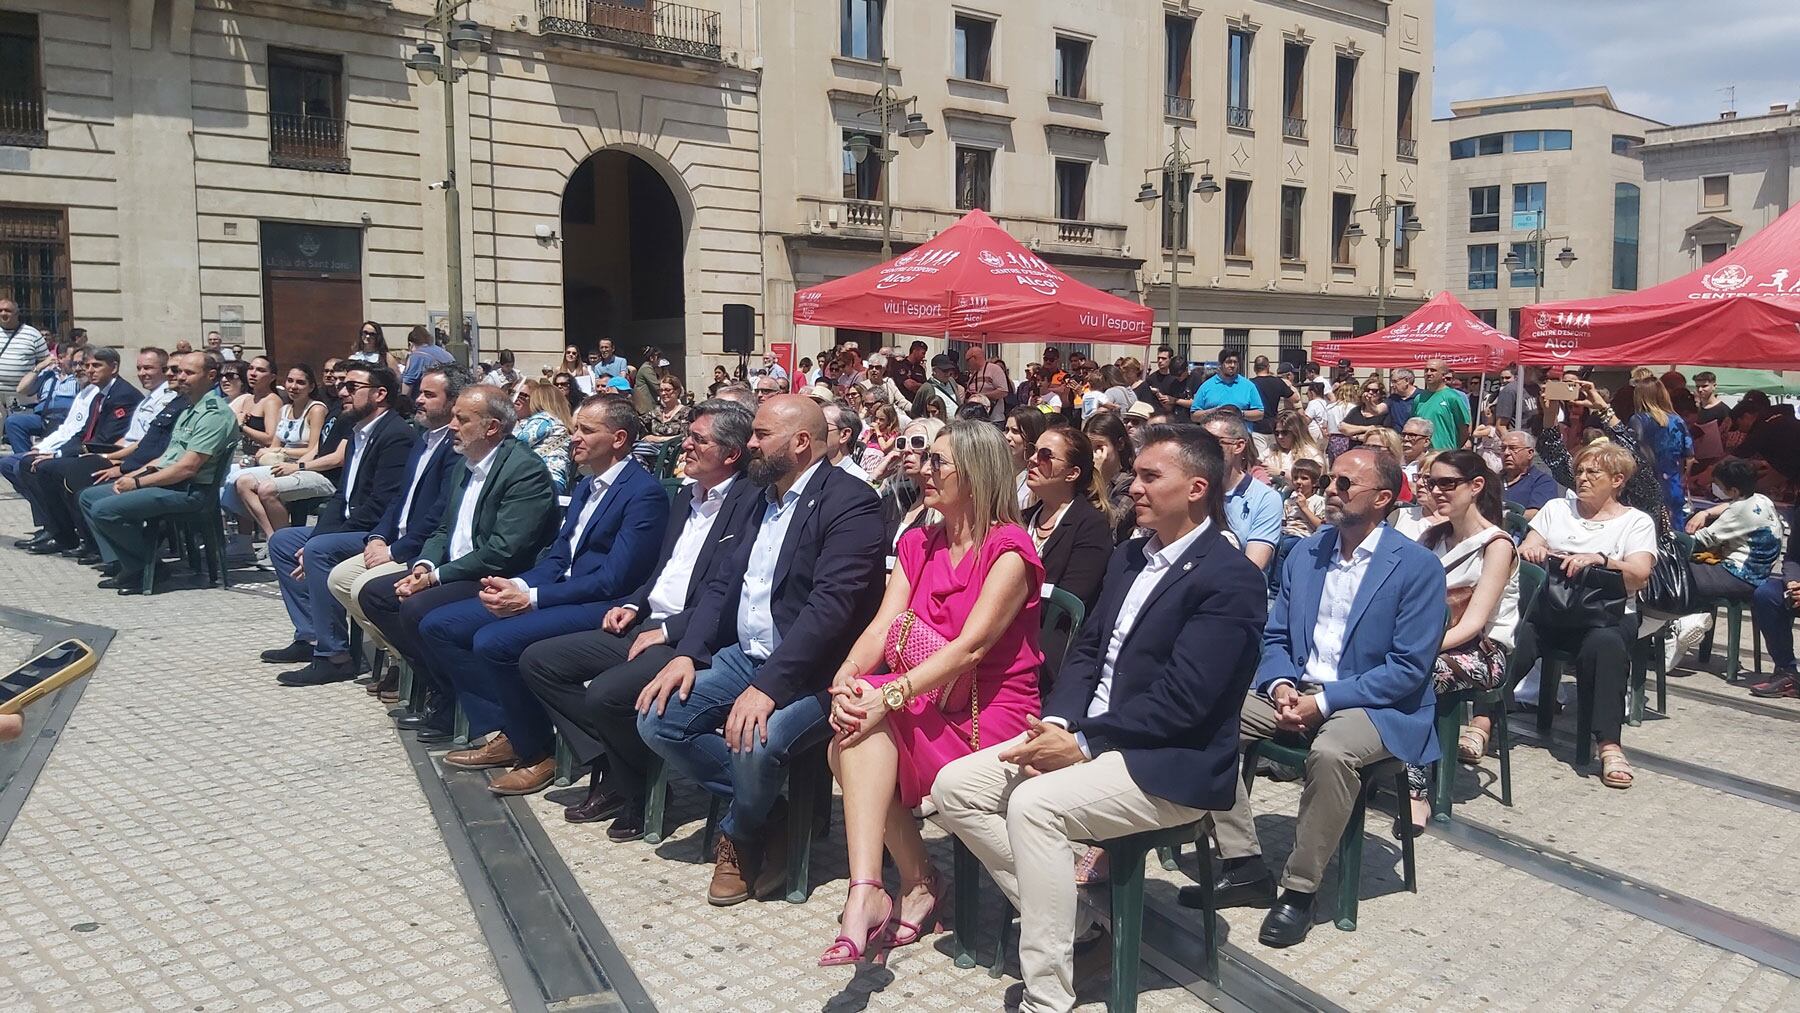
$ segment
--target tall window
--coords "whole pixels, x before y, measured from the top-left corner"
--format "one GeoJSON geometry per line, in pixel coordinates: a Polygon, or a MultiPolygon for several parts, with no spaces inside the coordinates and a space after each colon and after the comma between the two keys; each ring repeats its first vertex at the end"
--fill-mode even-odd
{"type": "Polygon", "coordinates": [[[1514,286],[1530,286],[1539,284],[1538,244],[1534,243],[1515,242],[1511,244],[1511,255],[1517,258],[1517,266],[1511,269],[1510,284],[1514,286]]]}
{"type": "Polygon", "coordinates": [[[885,0],[840,0],[840,51],[843,56],[867,60],[880,60],[883,55],[883,29],[885,0]]]}
{"type": "Polygon", "coordinates": [[[39,73],[39,36],[37,15],[0,11],[0,145],[39,147],[48,144],[43,113],[43,88],[39,73]]]}
{"type": "Polygon", "coordinates": [[[1282,186],[1280,190],[1280,255],[1282,260],[1293,261],[1302,260],[1302,226],[1305,191],[1302,187],[1282,186]]]}
{"type": "Polygon", "coordinates": [[[1518,183],[1513,185],[1512,228],[1516,230],[1525,230],[1543,227],[1545,223],[1547,184],[1540,183],[1518,183]]]}
{"type": "Polygon", "coordinates": [[[1627,135],[1613,134],[1611,138],[1611,150],[1613,154],[1622,155],[1629,157],[1639,157],[1638,149],[1644,142],[1644,138],[1627,135]]]}
{"type": "Polygon", "coordinates": [[[1723,209],[1730,206],[1730,179],[1728,175],[1705,176],[1702,181],[1702,209],[1723,209]]]}
{"type": "Polygon", "coordinates": [[[1397,106],[1396,137],[1399,144],[1399,154],[1406,157],[1416,157],[1416,137],[1415,112],[1417,88],[1419,76],[1416,72],[1401,69],[1399,73],[1397,106]]]}
{"type": "Polygon", "coordinates": [[[1709,264],[1724,256],[1729,250],[1729,244],[1722,242],[1700,244],[1700,255],[1702,265],[1709,264]]]}
{"type": "Polygon", "coordinates": [[[1337,145],[1352,147],[1356,146],[1355,121],[1355,92],[1358,61],[1356,57],[1340,53],[1336,56],[1335,67],[1334,140],[1337,145]]]}
{"type": "Polygon", "coordinates": [[[1474,233],[1499,231],[1500,219],[1500,187],[1496,185],[1469,188],[1470,209],[1468,231],[1474,233]]]}
{"type": "Polygon", "coordinates": [[[956,207],[965,210],[979,208],[985,210],[992,210],[991,186],[994,152],[990,149],[957,146],[955,150],[956,168],[956,207]]]}
{"type": "Polygon", "coordinates": [[[866,141],[869,151],[865,158],[859,163],[850,151],[845,150],[842,155],[842,195],[845,199],[868,201],[882,200],[884,182],[883,163],[879,155],[881,140],[879,135],[864,134],[854,131],[844,131],[843,136],[846,146],[854,138],[860,136],[866,141]]]}
{"type": "Polygon", "coordinates": [[[1392,220],[1395,228],[1393,251],[1393,268],[1398,269],[1411,269],[1411,235],[1403,227],[1416,216],[1416,206],[1414,202],[1401,201],[1396,203],[1395,215],[1392,220]]]}
{"type": "Polygon", "coordinates": [[[1284,44],[1283,58],[1283,136],[1303,139],[1306,135],[1305,110],[1305,67],[1309,46],[1291,41],[1284,44]]]}
{"type": "Polygon", "coordinates": [[[1467,287],[1471,290],[1484,290],[1498,288],[1499,247],[1495,244],[1481,244],[1468,246],[1468,282],[1467,287]]]}
{"type": "Polygon", "coordinates": [[[1351,242],[1348,233],[1354,214],[1355,194],[1334,192],[1332,196],[1332,260],[1335,265],[1347,266],[1352,264],[1351,242]]]}
{"type": "Polygon", "coordinates": [[[1638,286],[1640,203],[1640,188],[1632,183],[1615,183],[1612,264],[1612,288],[1619,290],[1636,290],[1638,286]]]}
{"type": "Polygon", "coordinates": [[[1071,98],[1086,98],[1085,78],[1090,48],[1089,41],[1059,35],[1056,40],[1056,66],[1055,95],[1071,98]]]}
{"type": "Polygon", "coordinates": [[[334,54],[318,54],[269,48],[268,90],[271,164],[284,167],[330,171],[349,171],[349,160],[345,140],[341,57],[334,54]]]}
{"type": "Polygon", "coordinates": [[[1192,112],[1191,46],[1194,22],[1190,19],[1173,15],[1165,15],[1165,81],[1166,113],[1191,118],[1192,112]]]}
{"type": "Polygon", "coordinates": [[[1249,339],[1250,333],[1247,328],[1225,328],[1223,332],[1223,339],[1221,351],[1221,357],[1227,352],[1235,352],[1242,366],[1248,358],[1249,339]]]}
{"type": "Polygon", "coordinates": [[[1162,243],[1165,250],[1185,250],[1189,248],[1189,220],[1192,203],[1197,197],[1193,193],[1194,179],[1192,173],[1181,173],[1178,179],[1175,173],[1164,172],[1161,179],[1161,185],[1164,198],[1162,202],[1162,243]],[[1175,211],[1176,205],[1180,206],[1179,212],[1175,211]]]}
{"type": "Polygon", "coordinates": [[[984,19],[959,15],[954,19],[955,41],[955,76],[968,80],[991,81],[990,57],[995,23],[984,19]]]}
{"type": "Polygon", "coordinates": [[[1251,63],[1252,33],[1232,29],[1228,34],[1227,103],[1227,124],[1234,127],[1249,128],[1251,124],[1252,68],[1251,63]]]}
{"type": "Polygon", "coordinates": [[[63,334],[72,320],[71,292],[67,230],[64,212],[60,209],[0,204],[0,297],[16,302],[22,320],[49,336],[63,334]]]}
{"type": "Polygon", "coordinates": [[[1085,201],[1088,183],[1089,163],[1058,159],[1055,164],[1057,204],[1057,217],[1064,220],[1081,221],[1086,219],[1085,201]]]}
{"type": "Polygon", "coordinates": [[[1237,179],[1227,179],[1225,185],[1224,251],[1226,255],[1244,257],[1249,255],[1247,236],[1250,181],[1237,179]]]}

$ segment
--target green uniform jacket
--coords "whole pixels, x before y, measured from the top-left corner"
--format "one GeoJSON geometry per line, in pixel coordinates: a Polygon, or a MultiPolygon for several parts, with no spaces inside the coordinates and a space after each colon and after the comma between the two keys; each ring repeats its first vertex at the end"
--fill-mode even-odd
{"type": "Polygon", "coordinates": [[[555,489],[543,462],[522,442],[509,437],[500,442],[474,511],[473,551],[453,560],[447,560],[451,537],[470,477],[466,459],[461,458],[452,466],[449,497],[437,529],[425,543],[416,561],[428,561],[436,566],[440,583],[494,576],[510,577],[529,569],[558,532],[561,511],[555,489]]]}

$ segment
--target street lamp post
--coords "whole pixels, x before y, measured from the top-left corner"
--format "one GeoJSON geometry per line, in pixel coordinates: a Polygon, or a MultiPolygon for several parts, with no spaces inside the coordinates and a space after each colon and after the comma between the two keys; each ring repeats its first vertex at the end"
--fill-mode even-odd
{"type": "MultiPolygon", "coordinates": [[[[469,346],[463,322],[463,282],[461,256],[460,196],[456,181],[456,129],[454,115],[454,83],[468,73],[467,69],[439,58],[436,48],[428,41],[421,41],[404,63],[425,84],[434,78],[444,83],[444,126],[446,154],[446,174],[440,185],[445,197],[446,247],[450,349],[454,357],[472,366],[478,350],[469,346]]],[[[444,44],[444,51],[471,60],[492,48],[486,35],[476,23],[458,16],[470,0],[438,0],[435,12],[426,25],[427,31],[437,30],[444,44]]]]}
{"type": "MultiPolygon", "coordinates": [[[[1541,303],[1542,278],[1544,266],[1544,254],[1548,241],[1562,241],[1564,245],[1555,260],[1566,269],[1578,259],[1571,247],[1569,235],[1549,235],[1540,210],[1537,214],[1539,225],[1528,233],[1525,242],[1534,249],[1533,272],[1533,306],[1541,303]]],[[[1522,428],[1524,424],[1524,364],[1515,363],[1515,411],[1519,417],[1517,424],[1522,428]]],[[[1515,250],[1509,250],[1501,262],[1510,284],[1510,274],[1523,263],[1515,250]]],[[[1510,324],[1509,315],[1506,322],[1510,324]]]]}
{"type": "MultiPolygon", "coordinates": [[[[1206,202],[1221,189],[1210,172],[1210,159],[1194,159],[1182,141],[1181,131],[1177,127],[1168,153],[1160,165],[1144,170],[1145,180],[1136,199],[1141,205],[1152,206],[1160,199],[1167,199],[1169,213],[1183,226],[1182,235],[1174,237],[1175,241],[1170,257],[1169,317],[1168,334],[1171,345],[1180,345],[1180,254],[1187,236],[1185,212],[1188,207],[1182,178],[1192,169],[1201,167],[1202,171],[1194,191],[1206,202]],[[1159,173],[1167,191],[1166,198],[1149,179],[1150,175],[1159,173]]],[[[1183,347],[1182,353],[1185,357],[1189,350],[1183,347]]]]}
{"type": "Polygon", "coordinates": [[[888,144],[892,114],[905,110],[905,121],[897,132],[900,137],[910,140],[916,147],[933,131],[915,107],[917,96],[901,98],[889,83],[889,58],[884,54],[880,63],[881,89],[871,100],[869,108],[858,114],[858,118],[875,117],[880,123],[879,148],[871,149],[866,138],[859,133],[843,146],[859,166],[873,153],[881,160],[882,232],[881,258],[884,262],[892,256],[891,229],[892,215],[891,184],[888,169],[896,153],[888,144]]]}
{"type": "MultiPolygon", "coordinates": [[[[1352,221],[1345,234],[1354,245],[1365,235],[1359,223],[1354,221],[1354,216],[1367,213],[1375,217],[1379,230],[1375,239],[1378,249],[1378,278],[1376,330],[1386,328],[1385,299],[1389,285],[1388,246],[1393,240],[1393,234],[1388,227],[1389,220],[1398,213],[1398,204],[1387,193],[1387,172],[1380,175],[1380,191],[1374,203],[1367,208],[1355,209],[1352,213],[1352,221]]],[[[1398,228],[1404,236],[1415,236],[1424,230],[1417,217],[1408,217],[1398,228]]]]}

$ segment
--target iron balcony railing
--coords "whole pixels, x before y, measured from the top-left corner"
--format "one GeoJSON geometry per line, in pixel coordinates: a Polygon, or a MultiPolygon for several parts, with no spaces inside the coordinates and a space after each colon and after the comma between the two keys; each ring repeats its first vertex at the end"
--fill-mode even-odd
{"type": "Polygon", "coordinates": [[[539,0],[540,31],[547,34],[559,34],[610,41],[633,47],[718,61],[722,60],[720,13],[688,5],[650,0],[634,3],[629,0],[539,0]]]}
{"type": "Polygon", "coordinates": [[[47,133],[44,123],[42,99],[38,96],[9,93],[0,93],[0,146],[44,147],[47,143],[47,133]]]}
{"type": "Polygon", "coordinates": [[[1306,139],[1307,119],[1289,116],[1283,116],[1283,136],[1296,139],[1306,139]]]}
{"type": "Polygon", "coordinates": [[[1186,119],[1193,119],[1194,98],[1172,94],[1165,94],[1165,115],[1186,119]]]}
{"type": "Polygon", "coordinates": [[[288,113],[270,113],[270,165],[278,167],[342,173],[351,171],[346,140],[346,123],[338,118],[288,113]]]}
{"type": "Polygon", "coordinates": [[[1231,105],[1227,105],[1227,126],[1236,128],[1251,129],[1252,112],[1251,108],[1231,105]]]}
{"type": "Polygon", "coordinates": [[[1403,137],[1397,137],[1397,155],[1402,158],[1417,159],[1417,139],[1413,137],[1403,137]]]}
{"type": "Polygon", "coordinates": [[[1346,148],[1356,148],[1356,131],[1353,127],[1341,126],[1334,126],[1334,145],[1346,148]]]}

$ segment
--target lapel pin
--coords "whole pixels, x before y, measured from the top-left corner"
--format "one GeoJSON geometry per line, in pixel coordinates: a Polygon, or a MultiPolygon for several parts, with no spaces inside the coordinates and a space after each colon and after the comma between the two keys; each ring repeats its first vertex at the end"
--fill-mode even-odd
{"type": "Polygon", "coordinates": [[[1184,571],[1192,571],[1194,564],[1192,561],[1188,561],[1183,567],[1184,571]]]}

